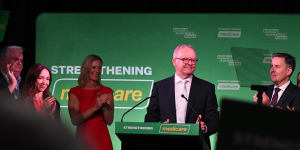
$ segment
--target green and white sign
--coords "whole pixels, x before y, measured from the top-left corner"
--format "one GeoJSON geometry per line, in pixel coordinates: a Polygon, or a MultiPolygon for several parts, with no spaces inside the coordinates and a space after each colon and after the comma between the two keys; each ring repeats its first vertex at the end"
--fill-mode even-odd
{"type": "MultiPolygon", "coordinates": [[[[102,83],[114,90],[115,114],[114,122],[119,121],[124,112],[145,98],[150,96],[154,82],[161,80],[174,74],[174,68],[172,63],[173,51],[178,44],[189,44],[194,47],[198,58],[195,75],[214,84],[219,105],[222,97],[231,97],[235,99],[243,99],[252,104],[252,97],[257,91],[251,91],[249,87],[241,85],[235,69],[238,64],[244,68],[244,60],[237,61],[233,59],[232,49],[238,48],[246,51],[244,55],[247,60],[247,67],[257,66],[257,63],[252,63],[254,52],[258,50],[266,50],[270,53],[279,52],[289,53],[297,58],[300,54],[300,15],[264,14],[202,14],[184,13],[186,14],[150,13],[43,13],[36,19],[36,62],[44,64],[50,68],[53,76],[51,91],[61,104],[61,118],[70,129],[75,129],[70,121],[67,104],[68,100],[67,94],[69,89],[77,85],[77,79],[80,73],[80,67],[83,60],[89,54],[99,55],[104,61],[102,72],[102,83]]],[[[124,122],[143,122],[149,100],[145,102],[124,116],[124,122]]],[[[115,133],[115,124],[108,126],[115,150],[120,150],[120,142],[115,133]]],[[[296,75],[300,70],[298,63],[295,72],[291,78],[293,83],[296,83],[296,75]]],[[[215,134],[212,138],[212,150],[215,146],[215,134]]],[[[263,54],[266,60],[270,59],[270,54],[263,54]]],[[[241,72],[244,76],[247,81],[247,72],[241,72]]],[[[256,80],[255,76],[251,76],[251,80],[256,80]]],[[[249,69],[249,74],[252,74],[253,69],[249,69]]]]}
{"type": "Polygon", "coordinates": [[[199,125],[197,124],[175,124],[155,123],[148,123],[130,122],[116,122],[116,127],[115,132],[117,133],[130,134],[142,134],[161,135],[175,135],[194,136],[200,136],[201,134],[201,132],[199,132],[199,125]]]}

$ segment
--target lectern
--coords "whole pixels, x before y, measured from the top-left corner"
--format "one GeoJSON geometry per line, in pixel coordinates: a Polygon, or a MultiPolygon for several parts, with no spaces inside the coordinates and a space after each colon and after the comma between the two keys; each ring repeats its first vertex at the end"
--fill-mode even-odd
{"type": "Polygon", "coordinates": [[[178,150],[176,149],[185,150],[194,149],[205,150],[209,148],[205,141],[202,133],[200,129],[198,124],[187,124],[161,123],[127,122],[116,122],[115,127],[115,132],[121,141],[122,150],[137,150],[135,149],[144,150],[178,150]]]}

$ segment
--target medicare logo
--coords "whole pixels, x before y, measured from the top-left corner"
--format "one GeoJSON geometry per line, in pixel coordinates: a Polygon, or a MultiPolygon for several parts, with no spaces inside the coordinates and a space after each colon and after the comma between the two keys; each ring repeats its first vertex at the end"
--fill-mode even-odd
{"type": "Polygon", "coordinates": [[[159,133],[170,133],[175,134],[173,133],[178,134],[188,134],[190,130],[190,126],[189,125],[185,125],[171,124],[161,124],[160,128],[159,133]]]}
{"type": "Polygon", "coordinates": [[[280,29],[263,29],[263,34],[264,32],[265,36],[272,37],[276,40],[288,40],[288,38],[287,33],[284,33],[280,32],[280,29]]]}
{"type": "Polygon", "coordinates": [[[220,90],[238,90],[240,89],[240,85],[238,81],[232,80],[218,80],[218,82],[217,89],[220,90]]]}
{"type": "Polygon", "coordinates": [[[219,28],[219,31],[217,37],[220,38],[240,38],[241,36],[241,29],[237,28],[219,28]]]}
{"type": "MultiPolygon", "coordinates": [[[[152,88],[153,86],[154,80],[149,80],[127,79],[102,79],[101,82],[103,85],[109,87],[113,89],[114,93],[113,92],[115,109],[129,109],[147,97],[151,95],[152,88]]],[[[68,92],[71,90],[69,89],[78,85],[77,80],[79,79],[75,78],[60,78],[62,79],[58,79],[54,82],[52,92],[59,102],[62,108],[67,108],[68,106],[68,92]]],[[[134,109],[145,109],[147,108],[149,104],[149,100],[148,100],[143,103],[134,109]]]]}
{"type": "Polygon", "coordinates": [[[183,35],[183,37],[188,39],[193,38],[197,38],[197,37],[196,33],[189,31],[189,29],[188,28],[184,28],[174,27],[173,30],[174,33],[175,31],[176,35],[183,35]]]}

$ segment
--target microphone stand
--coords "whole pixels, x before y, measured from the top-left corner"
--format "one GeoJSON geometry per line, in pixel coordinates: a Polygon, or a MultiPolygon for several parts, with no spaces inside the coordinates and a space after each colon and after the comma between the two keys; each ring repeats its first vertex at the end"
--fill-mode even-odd
{"type": "MultiPolygon", "coordinates": [[[[187,105],[189,105],[190,104],[190,108],[191,108],[194,115],[198,118],[199,118],[199,114],[198,116],[195,110],[191,104],[191,103],[189,103],[189,101],[182,93],[181,97],[185,99],[188,103],[187,105]]],[[[198,130],[202,133],[201,125],[199,123],[200,130],[198,130]]],[[[206,128],[207,130],[207,126],[206,124],[206,128]]],[[[204,145],[203,146],[204,148],[204,145]]]]}
{"type": "Polygon", "coordinates": [[[150,98],[154,97],[156,96],[152,96],[148,97],[144,99],[140,102],[128,110],[122,115],[121,122],[123,122],[123,119],[126,114],[139,105],[150,98]]]}
{"type": "MultiPolygon", "coordinates": [[[[198,118],[199,117],[196,112],[192,106],[189,107],[192,109],[194,115],[198,118]]],[[[191,105],[191,103],[189,103],[189,101],[182,93],[181,97],[185,99],[187,101],[187,105],[191,105]]]]}

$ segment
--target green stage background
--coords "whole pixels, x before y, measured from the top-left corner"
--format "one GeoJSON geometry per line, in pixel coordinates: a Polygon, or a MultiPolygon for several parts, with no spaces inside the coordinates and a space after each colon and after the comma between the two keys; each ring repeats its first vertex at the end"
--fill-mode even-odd
{"type": "MultiPolygon", "coordinates": [[[[77,79],[79,75],[81,62],[89,54],[96,54],[101,56],[104,61],[102,75],[102,83],[114,89],[115,109],[115,115],[114,122],[120,121],[122,114],[143,99],[149,96],[154,82],[161,80],[174,74],[174,70],[171,59],[174,48],[180,44],[191,44],[195,49],[199,60],[194,74],[199,77],[215,84],[219,106],[223,97],[231,97],[252,103],[252,97],[255,91],[251,91],[249,87],[240,86],[234,67],[243,66],[245,62],[252,67],[246,69],[246,75],[254,77],[261,73],[257,71],[257,64],[250,61],[255,57],[255,51],[262,49],[269,51],[261,61],[263,65],[269,65],[270,53],[277,52],[286,52],[298,57],[300,52],[300,15],[264,14],[196,14],[132,13],[44,13],[39,16],[36,22],[36,62],[44,64],[50,68],[53,76],[51,91],[61,104],[61,116],[64,123],[74,131],[75,127],[70,122],[67,105],[68,98],[67,93],[69,89],[77,85],[77,79]],[[242,53],[244,61],[233,60],[231,49],[247,50],[247,54],[242,53]],[[254,55],[250,54],[253,50],[254,55]]],[[[147,101],[126,115],[123,121],[130,122],[143,122],[148,102],[147,101]]],[[[120,149],[120,142],[114,131],[114,123],[109,128],[115,150],[120,149]]],[[[296,83],[296,75],[299,70],[299,63],[292,78],[292,82],[296,83]]],[[[216,135],[211,136],[213,150],[215,147],[215,141],[216,135]]],[[[262,72],[268,75],[268,71],[262,72]]]]}
{"type": "Polygon", "coordinates": [[[6,30],[9,17],[9,11],[0,10],[0,42],[3,41],[6,30]]]}

